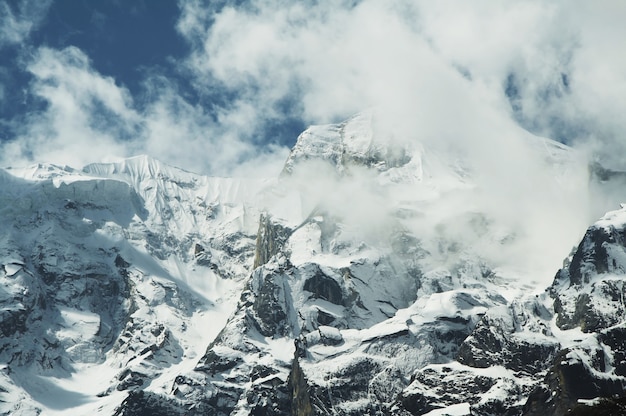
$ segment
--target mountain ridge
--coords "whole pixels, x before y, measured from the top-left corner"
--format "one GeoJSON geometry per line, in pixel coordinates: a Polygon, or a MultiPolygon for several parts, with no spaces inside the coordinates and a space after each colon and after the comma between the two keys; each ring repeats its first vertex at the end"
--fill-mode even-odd
{"type": "Polygon", "coordinates": [[[81,169],[41,164],[28,168],[3,170],[0,184],[2,239],[0,263],[2,272],[0,330],[3,334],[0,411],[9,414],[178,414],[250,415],[373,414],[560,414],[580,404],[578,400],[623,393],[625,378],[620,359],[626,355],[620,331],[625,311],[613,301],[623,295],[625,209],[609,213],[591,227],[553,280],[552,261],[534,264],[536,259],[579,242],[552,235],[564,229],[560,223],[540,229],[559,216],[571,226],[566,210],[587,185],[578,180],[580,159],[565,146],[534,137],[526,152],[533,157],[531,179],[543,178],[537,193],[549,199],[537,206],[538,218],[515,215],[527,205],[513,201],[499,202],[472,162],[420,143],[378,136],[373,113],[364,113],[337,125],[311,127],[300,136],[278,179],[207,178],[141,156],[110,164],[91,164],[81,169]],[[576,390],[572,376],[599,383],[597,390],[576,390]]]}

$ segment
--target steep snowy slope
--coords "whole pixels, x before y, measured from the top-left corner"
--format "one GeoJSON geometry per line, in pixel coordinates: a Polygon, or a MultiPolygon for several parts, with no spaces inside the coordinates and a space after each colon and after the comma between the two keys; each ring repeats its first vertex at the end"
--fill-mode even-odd
{"type": "Polygon", "coordinates": [[[588,170],[574,151],[551,141],[528,135],[508,139],[518,162],[507,164],[506,154],[475,159],[476,151],[385,134],[371,111],[340,124],[312,127],[300,135],[279,179],[260,180],[208,178],[170,167],[144,156],[109,164],[93,164],[81,170],[48,165],[0,171],[0,334],[0,411],[9,414],[198,415],[559,414],[587,399],[624,393],[623,292],[625,215],[622,211],[610,214],[591,228],[554,280],[553,275],[587,227],[588,170]],[[581,376],[592,386],[581,390],[573,380],[581,376]]]}
{"type": "Polygon", "coordinates": [[[117,164],[88,166],[82,171],[46,165],[2,172],[1,250],[2,266],[2,349],[4,397],[3,411],[13,414],[27,414],[40,408],[47,414],[94,414],[100,407],[103,414],[112,414],[129,389],[166,389],[177,373],[193,366],[208,344],[218,333],[235,306],[236,297],[252,267],[256,222],[259,215],[254,198],[266,182],[202,177],[163,165],[146,157],[139,157],[117,164]]]}

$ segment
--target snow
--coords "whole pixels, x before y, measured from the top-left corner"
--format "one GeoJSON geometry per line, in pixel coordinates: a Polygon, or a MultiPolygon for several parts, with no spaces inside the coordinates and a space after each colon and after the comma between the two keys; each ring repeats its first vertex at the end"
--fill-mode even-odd
{"type": "Polygon", "coordinates": [[[273,339],[265,336],[261,341],[255,344],[260,345],[269,353],[269,355],[272,359],[280,362],[284,365],[288,365],[293,359],[295,348],[293,340],[286,338],[273,339]]]}
{"type": "Polygon", "coordinates": [[[74,337],[81,338],[94,336],[98,329],[100,322],[99,315],[94,313],[65,307],[59,307],[59,311],[61,315],[62,320],[61,322],[65,329],[57,332],[57,336],[62,333],[61,337],[74,338],[74,337]]]}
{"type": "Polygon", "coordinates": [[[449,406],[443,409],[435,409],[429,412],[424,414],[423,416],[462,416],[471,415],[470,407],[470,403],[460,403],[453,405],[449,406]]]}
{"type": "MultiPolygon", "coordinates": [[[[362,362],[375,363],[406,385],[417,370],[467,372],[499,380],[480,400],[504,400],[511,386],[529,382],[503,367],[480,369],[463,366],[433,337],[448,324],[471,328],[485,315],[518,338],[539,343],[550,341],[576,349],[568,359],[588,360],[580,350],[598,346],[597,338],[578,329],[559,330],[553,317],[514,315],[541,303],[551,313],[547,299],[529,302],[542,293],[561,260],[544,251],[543,236],[557,235],[546,244],[567,251],[576,241],[560,235],[551,216],[544,216],[543,203],[532,216],[523,200],[489,191],[461,152],[376,135],[371,111],[338,124],[312,127],[303,132],[285,164],[285,174],[280,178],[233,179],[200,176],[162,163],[147,156],[87,166],[81,170],[49,165],[2,171],[2,262],[5,272],[1,302],[4,311],[26,310],[26,304],[10,300],[47,289],[31,283],[39,265],[60,281],[41,325],[48,341],[60,343],[58,361],[64,363],[48,371],[34,366],[3,371],[0,381],[12,406],[24,398],[23,415],[39,406],[44,414],[112,414],[128,392],[116,390],[123,372],[131,369],[144,377],[142,389],[169,396],[176,384],[187,401],[212,395],[222,381],[230,389],[251,389],[250,366],[265,365],[278,372],[255,380],[256,385],[275,377],[285,382],[295,350],[292,336],[263,337],[248,324],[251,300],[239,298],[244,290],[256,291],[258,281],[251,281],[255,239],[260,212],[267,212],[275,222],[295,231],[255,278],[271,272],[280,283],[278,301],[286,303],[287,322],[294,337],[301,333],[309,345],[301,364],[308,381],[329,389],[340,371],[362,362]],[[212,347],[221,356],[244,363],[229,370],[233,379],[217,381],[195,371],[198,361],[224,328],[226,338],[212,347]],[[85,275],[99,282],[116,282],[124,303],[97,310],[84,282],[85,275]],[[331,301],[304,289],[306,280],[319,275],[340,289],[341,299],[331,301]],[[182,375],[197,381],[199,387],[174,382],[182,375]],[[398,237],[407,237],[407,246],[394,247],[398,237]],[[113,331],[111,340],[102,341],[107,329],[113,331]],[[318,318],[319,310],[327,314],[325,325],[318,318]]],[[[556,195],[577,162],[569,148],[541,139],[533,142],[542,158],[550,159],[556,195]]],[[[470,404],[459,398],[459,403],[431,411],[428,415],[469,415],[470,404]]],[[[626,225],[626,208],[609,213],[595,225],[603,227],[626,225]]],[[[594,277],[584,291],[591,294],[601,282],[624,279],[616,272],[594,277]]],[[[358,397],[336,405],[356,412],[368,404],[369,397],[358,397]]],[[[626,253],[609,247],[611,257],[626,265],[626,253]]],[[[245,393],[235,409],[245,415],[245,393]]],[[[596,304],[601,311],[609,313],[612,305],[596,304]]]]}
{"type": "Polygon", "coordinates": [[[362,155],[366,154],[372,144],[373,140],[372,122],[373,112],[371,111],[367,111],[355,116],[344,123],[342,134],[343,143],[346,149],[345,152],[349,154],[362,155]]]}
{"type": "Polygon", "coordinates": [[[23,268],[23,264],[21,264],[10,262],[12,263],[5,264],[4,267],[7,276],[11,277],[12,276],[13,276],[23,268]]]}
{"type": "MultiPolygon", "coordinates": [[[[100,337],[114,326],[108,311],[95,310],[89,301],[76,303],[77,296],[87,296],[84,281],[78,278],[64,279],[54,295],[54,300],[62,303],[52,305],[56,313],[47,317],[44,325],[49,325],[46,341],[58,343],[64,352],[63,365],[40,374],[36,369],[13,369],[12,376],[22,388],[6,389],[7,393],[22,399],[6,401],[14,414],[28,414],[39,407],[45,414],[112,414],[128,393],[114,389],[120,372],[127,367],[145,374],[149,382],[145,389],[169,395],[173,380],[179,375],[192,371],[208,345],[218,334],[234,311],[252,261],[247,235],[256,233],[260,202],[257,196],[276,180],[252,179],[208,178],[170,167],[147,157],[138,157],[115,164],[90,165],[82,171],[49,165],[2,171],[3,198],[14,198],[12,194],[19,195],[20,204],[6,204],[1,218],[27,248],[35,240],[42,250],[37,260],[53,273],[102,273],[101,280],[107,280],[116,253],[132,266],[127,271],[133,298],[124,301],[135,306],[130,320],[140,326],[130,328],[130,337],[120,335],[123,347],[103,350],[100,337]],[[234,235],[232,250],[248,251],[247,260],[240,262],[229,261],[227,253],[211,247],[212,238],[234,235]],[[196,265],[193,253],[194,239],[206,249],[219,269],[196,265]],[[47,233],[24,232],[22,227],[37,230],[29,222],[29,215],[40,215],[43,209],[49,225],[47,233]],[[147,347],[149,352],[156,346],[156,353],[135,355],[147,347]],[[165,250],[163,255],[155,255],[155,250],[165,250]]],[[[2,257],[5,276],[15,279],[3,303],[25,290],[17,284],[32,275],[31,266],[12,253],[2,257]]],[[[294,350],[276,345],[276,352],[283,350],[283,360],[294,350]]],[[[11,251],[13,239],[4,242],[11,251]]],[[[4,309],[17,310],[14,303],[4,309]]]]}
{"type": "Polygon", "coordinates": [[[626,208],[621,208],[621,209],[608,212],[599,220],[593,225],[604,228],[612,227],[619,228],[623,228],[626,223],[626,208]]]}
{"type": "Polygon", "coordinates": [[[373,339],[382,338],[409,330],[407,324],[396,323],[392,323],[384,322],[363,330],[360,333],[363,343],[373,339]]]}
{"type": "Polygon", "coordinates": [[[290,258],[293,264],[297,266],[315,259],[315,256],[322,253],[321,242],[321,230],[318,224],[311,222],[298,229],[290,236],[286,247],[291,253],[290,258]]]}
{"type": "MultiPolygon", "coordinates": [[[[171,364],[163,366],[161,370],[150,382],[146,390],[168,395],[173,380],[180,374],[192,371],[198,360],[204,353],[207,345],[216,337],[234,310],[237,299],[235,295],[241,288],[241,283],[225,282],[213,286],[212,290],[201,286],[199,291],[209,298],[207,306],[194,312],[191,316],[181,317],[166,305],[164,288],[175,289],[173,281],[155,276],[144,275],[141,281],[137,281],[137,289],[151,306],[151,308],[139,308],[133,316],[138,319],[165,323],[173,332],[175,339],[180,340],[183,351],[182,359],[176,360],[173,356],[171,364]]],[[[46,409],[44,415],[66,414],[112,414],[114,409],[124,398],[127,393],[114,391],[105,397],[98,396],[108,389],[110,383],[117,375],[120,370],[107,361],[101,364],[77,366],[69,378],[40,378],[34,382],[30,391],[46,409]]],[[[67,308],[61,311],[65,328],[56,334],[75,341],[86,340],[97,332],[98,315],[67,308]]],[[[199,288],[187,274],[187,287],[199,288]]],[[[290,353],[289,349],[284,349],[286,355],[290,353]]],[[[283,347],[276,346],[278,351],[283,347]]]]}
{"type": "Polygon", "coordinates": [[[479,290],[452,290],[441,293],[435,293],[425,297],[420,298],[414,306],[412,310],[418,310],[418,316],[427,321],[431,321],[441,317],[469,316],[483,314],[487,309],[488,302],[482,301],[485,292],[480,288],[479,290]]]}
{"type": "Polygon", "coordinates": [[[590,399],[579,399],[576,401],[580,404],[583,404],[589,406],[594,406],[599,404],[600,402],[600,398],[594,398],[590,399]]]}
{"type": "Polygon", "coordinates": [[[52,164],[40,163],[31,166],[23,167],[9,167],[4,170],[10,174],[10,175],[19,178],[21,178],[32,181],[39,181],[67,175],[74,175],[81,174],[73,168],[66,166],[60,166],[52,164]]]}

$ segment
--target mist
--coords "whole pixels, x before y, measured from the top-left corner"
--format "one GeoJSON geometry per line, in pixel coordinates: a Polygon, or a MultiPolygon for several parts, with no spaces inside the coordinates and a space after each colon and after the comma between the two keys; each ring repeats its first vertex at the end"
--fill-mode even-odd
{"type": "MultiPolygon", "coordinates": [[[[483,262],[505,277],[522,275],[538,288],[546,286],[592,222],[600,215],[592,202],[587,159],[583,153],[528,133],[502,115],[487,108],[479,109],[473,104],[465,110],[469,112],[483,111],[492,118],[484,119],[499,132],[473,131],[474,117],[469,125],[458,124],[453,128],[467,132],[470,136],[450,135],[447,140],[423,141],[397,136],[399,130],[387,131],[380,128],[389,124],[378,112],[364,113],[339,126],[335,125],[315,130],[327,140],[335,133],[337,142],[344,141],[340,150],[343,159],[334,158],[331,149],[319,150],[327,159],[298,160],[296,151],[292,171],[281,179],[282,188],[269,211],[295,228],[316,215],[341,224],[336,239],[354,247],[385,247],[400,233],[408,233],[418,239],[429,254],[430,267],[443,267],[452,270],[468,257],[483,262]],[[352,161],[351,145],[346,138],[351,124],[359,124],[359,140],[367,142],[365,158],[396,154],[393,149],[403,149],[407,156],[399,166],[385,165],[384,159],[368,167],[352,161]],[[369,132],[363,128],[363,119],[371,123],[369,132]]],[[[314,135],[304,135],[298,145],[304,150],[322,146],[314,135]]],[[[419,137],[422,131],[419,124],[409,122],[398,127],[419,137]]]]}
{"type": "MultiPolygon", "coordinates": [[[[347,175],[319,164],[293,173],[286,192],[288,202],[279,215],[304,220],[316,210],[325,210],[343,218],[354,232],[370,242],[399,226],[433,241],[445,235],[467,235],[466,242],[497,263],[514,265],[501,243],[503,239],[528,253],[528,261],[550,277],[590,223],[625,199],[620,186],[589,187],[589,162],[596,162],[615,171],[625,170],[626,59],[622,52],[626,7],[621,1],[604,1],[597,7],[581,1],[475,2],[381,1],[301,2],[290,4],[273,0],[254,0],[237,3],[181,0],[176,29],[189,47],[189,55],[175,65],[200,101],[191,101],[178,82],[155,68],[145,73],[143,95],[135,96],[119,81],[96,70],[87,52],[71,46],[61,50],[33,44],[20,63],[32,78],[26,92],[40,104],[21,118],[7,121],[16,135],[3,142],[1,162],[4,166],[46,162],[75,166],[144,154],[198,173],[223,176],[278,177],[299,132],[293,130],[293,143],[278,141],[270,125],[339,123],[356,114],[372,110],[371,134],[378,146],[410,152],[412,178],[394,178],[395,171],[352,167],[347,175]],[[466,220],[484,214],[490,232],[476,231],[466,220]],[[397,219],[398,208],[406,206],[416,214],[412,219],[397,219]],[[568,150],[543,139],[553,139],[574,149],[568,150]]],[[[9,15],[12,31],[4,30],[0,44],[29,43],[28,31],[35,26],[9,15]]],[[[46,8],[40,9],[35,20],[45,19],[46,8]]]]}
{"type": "Polygon", "coordinates": [[[506,269],[519,269],[545,283],[550,280],[591,223],[614,205],[619,196],[603,195],[607,188],[591,191],[588,164],[595,159],[614,167],[625,166],[621,156],[623,124],[615,109],[626,110],[621,99],[614,94],[626,85],[620,71],[624,63],[621,53],[616,55],[618,36],[598,36],[606,31],[602,24],[621,32],[610,13],[623,16],[623,6],[613,1],[591,9],[578,2],[502,2],[496,7],[486,1],[462,5],[450,2],[399,2],[365,1],[338,6],[327,3],[288,6],[272,1],[256,1],[250,9],[225,6],[214,15],[216,24],[207,32],[194,25],[196,35],[205,41],[195,56],[198,73],[223,79],[233,88],[249,92],[253,102],[274,103],[287,95],[297,96],[302,104],[297,110],[309,124],[337,123],[365,109],[374,108],[373,136],[391,146],[413,149],[423,171],[413,184],[382,184],[379,172],[351,170],[349,175],[337,176],[335,169],[304,168],[292,179],[305,194],[299,206],[304,218],[320,205],[340,216],[366,240],[383,236],[396,223],[428,241],[459,238],[467,249],[506,269]],[[401,197],[417,214],[412,220],[399,221],[395,216],[401,197]],[[476,229],[467,221],[483,214],[486,229],[476,229]],[[570,150],[551,142],[550,138],[574,147],[570,150]],[[513,258],[512,253],[527,253],[523,258],[513,258]],[[597,47],[608,52],[600,56],[597,47]]]}

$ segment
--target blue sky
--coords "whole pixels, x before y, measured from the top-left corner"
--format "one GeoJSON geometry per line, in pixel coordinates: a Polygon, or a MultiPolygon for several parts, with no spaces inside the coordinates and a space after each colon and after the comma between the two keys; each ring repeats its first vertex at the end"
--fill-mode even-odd
{"type": "Polygon", "coordinates": [[[90,58],[92,68],[102,74],[113,77],[119,85],[124,85],[134,96],[142,94],[142,83],[147,73],[156,70],[176,77],[174,60],[183,58],[190,51],[185,41],[174,29],[180,11],[175,1],[152,1],[149,8],[144,1],[130,2],[130,7],[121,1],[57,0],[41,4],[13,1],[3,3],[4,17],[10,15],[33,22],[36,27],[19,42],[7,44],[0,50],[0,56],[5,77],[2,116],[5,120],[32,110],[34,98],[28,95],[28,83],[33,79],[24,68],[24,64],[38,48],[43,46],[60,50],[73,46],[79,48],[90,58]]]}
{"type": "Polygon", "coordinates": [[[498,124],[501,134],[513,134],[520,128],[576,146],[614,166],[625,166],[626,132],[626,60],[623,53],[625,2],[606,0],[590,3],[582,0],[473,2],[401,0],[278,1],[128,0],[0,0],[0,139],[2,166],[45,161],[76,166],[144,153],[197,172],[220,175],[276,174],[297,136],[307,125],[340,121],[359,111],[376,108],[382,124],[390,126],[384,133],[416,140],[458,140],[480,145],[483,132],[498,124]]]}

